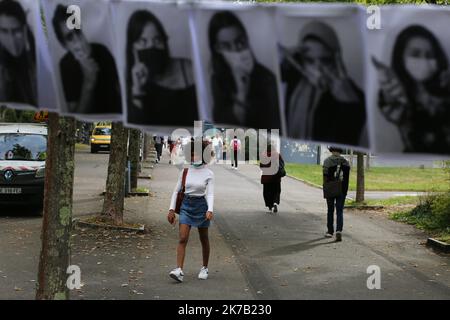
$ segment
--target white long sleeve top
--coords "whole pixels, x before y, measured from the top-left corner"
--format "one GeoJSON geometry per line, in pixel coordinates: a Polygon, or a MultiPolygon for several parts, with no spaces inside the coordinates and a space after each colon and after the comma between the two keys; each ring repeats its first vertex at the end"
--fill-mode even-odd
{"type": "MultiPolygon", "coordinates": [[[[199,167],[190,166],[186,177],[185,190],[185,195],[196,196],[205,196],[207,203],[208,207],[208,211],[213,212],[214,194],[214,174],[207,166],[203,165],[199,167]]],[[[179,175],[178,180],[171,198],[170,206],[169,210],[174,210],[176,205],[176,201],[178,192],[182,190],[182,181],[183,171],[182,169],[179,175]]]]}

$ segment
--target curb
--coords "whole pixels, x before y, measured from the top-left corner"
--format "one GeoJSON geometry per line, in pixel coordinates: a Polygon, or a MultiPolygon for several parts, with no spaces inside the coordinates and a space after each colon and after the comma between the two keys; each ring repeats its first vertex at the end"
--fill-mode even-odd
{"type": "Polygon", "coordinates": [[[428,238],[426,244],[429,248],[430,247],[435,250],[444,253],[450,253],[450,244],[448,244],[446,243],[433,238],[428,238]]]}
{"type": "Polygon", "coordinates": [[[148,196],[151,194],[148,192],[130,192],[126,195],[129,197],[143,197],[148,196]]]}
{"type": "Polygon", "coordinates": [[[374,205],[350,205],[348,206],[344,206],[344,208],[349,209],[366,210],[380,210],[385,208],[384,206],[378,205],[380,206],[374,205]]]}
{"type": "Polygon", "coordinates": [[[308,185],[319,189],[323,189],[323,187],[319,185],[317,185],[308,181],[289,175],[287,175],[285,176],[301,182],[308,185]]]}
{"type": "Polygon", "coordinates": [[[127,227],[123,226],[105,225],[87,222],[86,221],[82,221],[78,219],[73,219],[73,223],[75,227],[87,227],[95,229],[103,229],[118,230],[128,232],[132,232],[136,233],[141,234],[145,233],[145,225],[142,224],[139,228],[127,227]]]}

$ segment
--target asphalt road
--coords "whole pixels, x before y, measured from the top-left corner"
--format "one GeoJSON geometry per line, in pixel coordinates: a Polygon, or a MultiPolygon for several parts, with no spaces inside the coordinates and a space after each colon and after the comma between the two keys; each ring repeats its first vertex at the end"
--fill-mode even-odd
{"type": "Polygon", "coordinates": [[[272,299],[450,299],[450,258],[433,253],[423,245],[426,235],[410,226],[391,221],[382,216],[359,212],[345,214],[343,242],[337,243],[323,237],[326,227],[326,210],[321,190],[310,187],[294,179],[288,178],[283,179],[281,204],[277,215],[265,213],[262,195],[262,187],[259,182],[259,169],[252,165],[242,165],[237,172],[229,167],[215,166],[216,182],[215,208],[218,226],[232,248],[240,263],[243,271],[257,297],[272,299]],[[381,269],[381,290],[368,290],[367,285],[367,268],[374,265],[381,269]]]}

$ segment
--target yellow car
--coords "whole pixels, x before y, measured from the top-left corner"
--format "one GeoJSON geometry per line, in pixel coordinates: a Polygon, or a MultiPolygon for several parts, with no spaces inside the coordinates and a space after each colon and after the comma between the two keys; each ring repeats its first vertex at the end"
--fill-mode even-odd
{"type": "Polygon", "coordinates": [[[99,151],[109,151],[110,149],[111,137],[111,126],[106,125],[102,125],[100,126],[96,126],[93,131],[90,139],[91,153],[96,153],[99,151]]]}

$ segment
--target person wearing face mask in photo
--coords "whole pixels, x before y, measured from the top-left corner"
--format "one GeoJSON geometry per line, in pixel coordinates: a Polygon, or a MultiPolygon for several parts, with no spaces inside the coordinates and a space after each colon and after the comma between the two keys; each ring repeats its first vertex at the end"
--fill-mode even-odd
{"type": "Polygon", "coordinates": [[[251,48],[246,30],[240,20],[232,12],[224,11],[214,14],[209,23],[209,43],[211,54],[212,70],[211,83],[213,102],[213,113],[214,121],[218,123],[238,125],[253,128],[280,129],[280,122],[278,104],[278,96],[276,80],[272,72],[257,61],[251,48]]]}
{"type": "Polygon", "coordinates": [[[0,102],[10,102],[25,103],[32,106],[36,106],[36,72],[35,49],[34,39],[26,20],[26,15],[21,5],[17,2],[13,0],[2,0],[0,3],[0,102]]]}
{"type": "Polygon", "coordinates": [[[287,127],[288,136],[298,139],[333,142],[343,144],[368,146],[368,141],[365,133],[366,113],[363,93],[348,76],[342,60],[342,54],[338,38],[334,30],[326,24],[318,21],[312,21],[303,27],[300,34],[298,45],[294,48],[287,48],[279,46],[282,60],[280,65],[282,80],[285,85],[285,96],[287,127]]]}
{"type": "Polygon", "coordinates": [[[406,28],[397,36],[393,50],[391,67],[386,66],[372,56],[372,62],[377,69],[380,87],[379,96],[379,108],[386,119],[397,126],[404,144],[404,152],[445,153],[450,154],[450,75],[447,57],[438,41],[430,31],[421,26],[414,25],[406,28]]]}
{"type": "Polygon", "coordinates": [[[198,228],[199,236],[202,247],[203,264],[198,275],[198,279],[205,280],[208,278],[208,267],[210,251],[210,246],[208,234],[208,229],[213,218],[214,188],[214,174],[206,165],[212,161],[214,155],[210,144],[206,141],[192,140],[185,150],[185,158],[191,165],[180,172],[176,186],[172,195],[167,219],[173,226],[176,222],[176,216],[175,211],[178,192],[183,189],[183,179],[184,181],[184,197],[180,206],[179,219],[179,241],[177,249],[177,267],[170,272],[169,276],[178,282],[183,282],[184,274],[183,270],[184,264],[186,247],[188,242],[191,228],[194,227],[198,228]]]}
{"type": "Polygon", "coordinates": [[[131,85],[127,88],[128,100],[128,121],[137,124],[147,124],[193,126],[194,120],[198,120],[197,104],[192,64],[189,59],[171,57],[168,42],[169,38],[160,21],[150,11],[140,10],[133,13],[129,20],[127,34],[127,45],[126,49],[127,63],[127,83],[131,85]]]}
{"type": "Polygon", "coordinates": [[[63,5],[58,5],[55,10],[52,22],[55,33],[58,40],[62,46],[67,52],[60,61],[59,65],[64,94],[69,112],[81,114],[120,114],[122,110],[119,82],[115,62],[110,52],[105,46],[95,43],[89,43],[85,37],[81,29],[76,29],[70,30],[66,24],[68,16],[67,13],[67,7],[63,5]]]}

